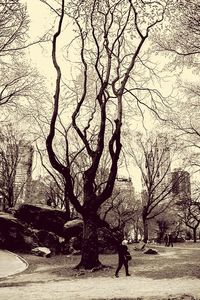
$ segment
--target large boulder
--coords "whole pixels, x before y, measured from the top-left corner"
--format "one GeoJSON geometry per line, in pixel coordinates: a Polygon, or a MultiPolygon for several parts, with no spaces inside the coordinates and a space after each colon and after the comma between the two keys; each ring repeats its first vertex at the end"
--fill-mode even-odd
{"type": "Polygon", "coordinates": [[[32,249],[34,247],[38,246],[38,239],[36,234],[31,230],[27,228],[27,227],[11,214],[1,212],[0,215],[0,248],[2,248],[7,249],[12,251],[16,250],[21,251],[28,251],[32,249]]]}
{"type": "Polygon", "coordinates": [[[47,206],[35,205],[27,204],[23,204],[15,211],[15,216],[24,222],[36,229],[44,230],[52,232],[60,236],[63,236],[63,227],[64,225],[68,220],[67,214],[63,211],[57,209],[53,209],[47,206]]]}
{"type": "Polygon", "coordinates": [[[51,252],[50,249],[49,249],[46,247],[37,247],[33,249],[32,248],[31,253],[37,256],[40,256],[49,258],[51,256],[51,252]]]}
{"type": "Polygon", "coordinates": [[[33,230],[35,231],[38,238],[38,242],[39,246],[49,248],[52,254],[58,254],[58,253],[62,252],[63,247],[65,240],[64,238],[60,237],[57,235],[55,233],[44,230],[33,230]]]}
{"type": "Polygon", "coordinates": [[[63,236],[68,240],[72,238],[73,237],[77,237],[82,236],[83,228],[83,220],[78,218],[77,219],[71,220],[65,223],[63,229],[63,236]]]}
{"type": "Polygon", "coordinates": [[[154,249],[150,248],[148,249],[143,252],[144,254],[157,255],[158,253],[158,251],[154,249]]]}

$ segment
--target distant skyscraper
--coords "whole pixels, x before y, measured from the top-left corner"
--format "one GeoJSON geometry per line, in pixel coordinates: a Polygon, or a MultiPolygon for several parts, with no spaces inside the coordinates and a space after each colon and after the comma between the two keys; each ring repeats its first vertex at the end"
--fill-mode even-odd
{"type": "Polygon", "coordinates": [[[130,178],[122,177],[117,177],[115,181],[115,184],[112,196],[102,205],[100,214],[102,218],[104,218],[106,214],[106,219],[114,228],[118,224],[120,217],[124,222],[124,220],[128,214],[126,213],[129,212],[132,214],[133,210],[135,194],[134,188],[132,182],[130,178]]]}
{"type": "Polygon", "coordinates": [[[162,135],[158,135],[158,136],[155,141],[155,142],[150,141],[147,145],[147,149],[145,149],[146,153],[145,154],[145,162],[146,183],[145,182],[144,178],[142,178],[143,193],[145,194],[145,190],[148,189],[146,185],[148,182],[148,185],[152,185],[152,187],[155,191],[155,195],[161,192],[166,188],[168,189],[170,187],[171,179],[171,170],[170,155],[170,151],[167,137],[162,135]]]}
{"type": "Polygon", "coordinates": [[[15,185],[15,193],[19,193],[19,202],[22,202],[30,200],[29,199],[31,184],[32,176],[32,172],[33,152],[34,152],[33,148],[28,142],[24,141],[20,141],[19,146],[19,158],[16,170],[15,185]]]}
{"type": "Polygon", "coordinates": [[[170,150],[167,137],[162,135],[158,135],[158,137],[156,140],[155,146],[156,150],[156,167],[158,168],[158,172],[157,175],[158,181],[162,179],[163,177],[162,184],[168,185],[169,183],[170,172],[171,168],[170,163],[170,150]]]}
{"type": "Polygon", "coordinates": [[[17,142],[13,136],[7,138],[2,137],[0,141],[0,187],[2,192],[0,194],[0,209],[5,209],[8,207],[15,205],[16,201],[18,203],[24,202],[29,198],[32,175],[33,148],[29,142],[22,140],[17,142]]]}
{"type": "Polygon", "coordinates": [[[180,168],[176,169],[172,172],[172,190],[173,196],[177,198],[177,200],[182,201],[186,201],[191,199],[191,189],[190,176],[189,172],[185,171],[180,168]]]}

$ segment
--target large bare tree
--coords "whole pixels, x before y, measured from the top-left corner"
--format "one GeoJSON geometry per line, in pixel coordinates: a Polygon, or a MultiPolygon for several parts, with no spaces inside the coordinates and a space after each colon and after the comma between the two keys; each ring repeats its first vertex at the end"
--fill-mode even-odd
{"type": "MultiPolygon", "coordinates": [[[[97,212],[99,208],[112,194],[118,167],[118,162],[122,146],[121,141],[121,130],[123,119],[123,107],[124,95],[130,88],[131,84],[136,84],[134,77],[137,65],[141,63],[140,55],[153,28],[163,20],[167,1],[134,1],[128,0],[110,1],[100,1],[94,0],[86,2],[71,1],[69,6],[66,0],[62,0],[60,7],[54,8],[48,4],[57,15],[58,26],[52,41],[52,60],[57,74],[53,108],[50,127],[46,142],[49,158],[52,165],[63,177],[67,186],[67,194],[70,201],[83,219],[84,223],[82,253],[81,261],[77,267],[82,267],[86,269],[101,268],[98,254],[97,231],[100,222],[97,212]],[[75,100],[71,106],[73,111],[68,110],[68,118],[71,113],[71,131],[78,136],[79,148],[70,158],[70,154],[75,148],[68,137],[65,152],[65,163],[61,162],[54,146],[54,142],[60,106],[60,102],[63,95],[63,86],[62,81],[63,71],[58,59],[59,40],[65,35],[64,28],[66,13],[70,14],[75,30],[74,49],[80,49],[79,71],[81,74],[82,84],[76,87],[75,100]],[[83,150],[87,157],[88,163],[81,174],[83,197],[77,197],[74,191],[75,182],[71,171],[74,160],[83,150]],[[96,179],[104,152],[109,152],[110,162],[107,167],[108,175],[105,183],[99,194],[96,188],[96,179]]],[[[73,100],[65,98],[65,107],[73,100]]]]}

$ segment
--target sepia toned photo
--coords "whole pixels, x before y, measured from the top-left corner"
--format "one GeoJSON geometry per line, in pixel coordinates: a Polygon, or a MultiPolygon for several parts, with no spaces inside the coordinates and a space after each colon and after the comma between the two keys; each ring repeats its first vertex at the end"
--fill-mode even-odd
{"type": "Polygon", "coordinates": [[[0,0],[0,232],[0,300],[200,300],[200,87],[199,82],[200,48],[200,0],[0,0]]]}

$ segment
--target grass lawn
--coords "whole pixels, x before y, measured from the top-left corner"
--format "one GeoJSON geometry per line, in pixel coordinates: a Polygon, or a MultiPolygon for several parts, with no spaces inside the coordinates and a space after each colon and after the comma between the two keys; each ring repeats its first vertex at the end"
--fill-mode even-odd
{"type": "MultiPolygon", "coordinates": [[[[180,244],[175,244],[174,247],[166,247],[154,245],[148,245],[148,248],[152,248],[158,250],[158,255],[149,255],[142,253],[144,252],[134,250],[137,244],[128,245],[133,258],[129,263],[130,273],[134,276],[139,276],[148,278],[157,279],[189,277],[200,278],[200,243],[192,244],[194,243],[182,243],[180,244]]],[[[64,255],[54,256],[50,258],[44,258],[31,255],[21,255],[26,259],[29,264],[29,268],[23,273],[27,274],[38,275],[41,279],[42,275],[48,274],[51,278],[62,277],[64,278],[81,276],[81,278],[102,276],[107,277],[113,277],[118,258],[117,254],[112,254],[110,255],[101,255],[100,258],[101,262],[110,267],[109,268],[95,272],[78,272],[72,269],[80,260],[80,256],[68,256],[64,255]]],[[[120,273],[124,273],[123,268],[120,273]]]]}

